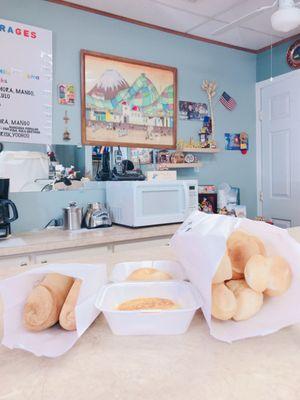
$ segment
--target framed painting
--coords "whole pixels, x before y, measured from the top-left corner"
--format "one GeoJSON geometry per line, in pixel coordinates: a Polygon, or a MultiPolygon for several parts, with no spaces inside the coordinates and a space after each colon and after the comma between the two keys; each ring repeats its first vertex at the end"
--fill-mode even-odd
{"type": "Polygon", "coordinates": [[[176,148],[177,110],[177,69],[172,67],[134,60],[85,50],[81,50],[81,72],[82,130],[82,144],[97,145],[151,148],[176,148]]]}

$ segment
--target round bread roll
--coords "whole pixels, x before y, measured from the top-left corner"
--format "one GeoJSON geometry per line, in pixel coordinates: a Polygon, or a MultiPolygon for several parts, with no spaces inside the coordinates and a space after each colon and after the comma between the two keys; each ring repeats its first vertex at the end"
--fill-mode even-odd
{"type": "Polygon", "coordinates": [[[255,291],[248,287],[249,288],[244,288],[237,291],[236,299],[237,303],[237,309],[233,317],[234,321],[239,321],[246,320],[254,316],[261,308],[263,304],[263,294],[255,291]]]}
{"type": "Polygon", "coordinates": [[[280,256],[275,256],[270,258],[269,256],[268,261],[270,265],[270,276],[269,281],[267,285],[267,288],[264,293],[269,296],[277,296],[282,294],[288,290],[291,284],[292,276],[292,272],[289,263],[285,259],[280,256]]]}
{"type": "Polygon", "coordinates": [[[172,301],[172,300],[164,298],[135,298],[137,299],[132,299],[124,302],[118,305],[117,309],[123,311],[148,310],[163,310],[178,309],[179,305],[172,301]]]}
{"type": "Polygon", "coordinates": [[[243,273],[247,262],[251,256],[257,254],[261,254],[261,250],[259,245],[256,239],[252,236],[248,235],[241,231],[235,231],[229,238],[227,242],[228,254],[230,258],[232,264],[232,268],[239,273],[243,273]]]}
{"type": "Polygon", "coordinates": [[[268,258],[261,255],[253,255],[248,261],[244,271],[245,279],[250,288],[258,292],[262,292],[266,290],[268,283],[270,279],[271,264],[268,260],[268,258]]]}
{"type": "Polygon", "coordinates": [[[227,280],[231,279],[232,275],[232,268],[230,259],[227,253],[227,251],[224,256],[222,258],[219,265],[217,270],[213,278],[212,282],[213,284],[225,282],[223,281],[227,280]]]}
{"type": "Polygon", "coordinates": [[[232,318],[235,313],[237,309],[237,304],[236,299],[232,291],[228,289],[224,283],[212,285],[212,307],[211,312],[212,316],[220,320],[228,320],[232,318]]]}
{"type": "Polygon", "coordinates": [[[256,236],[251,236],[255,241],[257,244],[259,248],[260,252],[261,255],[266,256],[266,250],[264,245],[262,241],[256,236]]]}
{"type": "Polygon", "coordinates": [[[132,272],[127,278],[128,281],[160,281],[173,279],[173,278],[169,273],[153,268],[141,268],[132,272]]]}
{"type": "Polygon", "coordinates": [[[227,287],[232,291],[235,296],[237,304],[237,308],[235,313],[232,318],[237,321],[247,320],[253,316],[259,311],[263,304],[263,294],[255,291],[249,287],[244,279],[239,280],[233,280],[226,282],[227,287]]]}
{"type": "Polygon", "coordinates": [[[233,295],[237,295],[240,290],[244,289],[249,287],[244,279],[239,279],[241,280],[231,280],[226,282],[226,286],[235,294],[233,295]]]}
{"type": "Polygon", "coordinates": [[[242,273],[236,272],[233,268],[232,270],[232,275],[231,279],[233,280],[237,280],[244,279],[244,274],[242,273]]]}

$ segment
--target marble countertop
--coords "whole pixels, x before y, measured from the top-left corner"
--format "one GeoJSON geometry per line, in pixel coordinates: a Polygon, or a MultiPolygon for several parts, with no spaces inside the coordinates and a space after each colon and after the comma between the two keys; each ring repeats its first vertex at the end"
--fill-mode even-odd
{"type": "Polygon", "coordinates": [[[61,228],[53,228],[40,231],[36,231],[19,234],[14,235],[10,238],[0,241],[0,257],[12,256],[21,254],[23,255],[37,252],[52,251],[89,246],[110,244],[136,240],[151,239],[160,238],[173,235],[181,224],[169,224],[159,226],[136,228],[129,228],[115,225],[110,228],[101,228],[92,230],[84,229],[76,231],[66,231],[61,228]]]}
{"type": "MultiPolygon", "coordinates": [[[[218,341],[210,336],[202,314],[199,310],[195,316],[187,333],[179,336],[116,336],[112,334],[103,316],[101,314],[68,353],[56,359],[39,358],[20,350],[10,350],[0,345],[0,400],[64,400],[70,398],[74,400],[187,400],[298,400],[300,389],[300,325],[291,326],[271,335],[249,339],[228,344],[218,341]]],[[[142,252],[126,252],[112,255],[102,261],[113,262],[148,259],[176,259],[171,249],[166,247],[147,249],[142,252]]],[[[2,327],[0,322],[0,336],[2,327]]],[[[90,259],[85,261],[94,262],[90,259]]]]}

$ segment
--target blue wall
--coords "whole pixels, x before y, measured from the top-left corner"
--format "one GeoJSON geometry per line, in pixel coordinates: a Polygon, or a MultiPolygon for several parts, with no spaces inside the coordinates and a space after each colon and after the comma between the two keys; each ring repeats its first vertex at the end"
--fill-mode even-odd
{"type": "MultiPolygon", "coordinates": [[[[200,87],[203,79],[216,80],[219,86],[219,92],[226,91],[237,100],[238,106],[234,112],[230,112],[217,102],[216,111],[216,122],[217,138],[220,148],[224,149],[224,133],[246,131],[250,136],[250,150],[245,157],[236,151],[227,152],[223,151],[219,154],[200,156],[205,166],[199,171],[179,171],[179,177],[197,178],[201,184],[226,182],[241,189],[241,202],[247,205],[249,216],[256,216],[255,130],[255,103],[256,55],[205,43],[134,25],[66,7],[53,4],[43,0],[1,0],[1,18],[18,21],[48,29],[53,31],[54,70],[53,94],[53,131],[54,143],[63,143],[62,138],[64,126],[63,116],[66,108],[71,119],[69,125],[72,138],[71,144],[80,144],[80,49],[86,49],[178,67],[178,83],[179,99],[204,102],[206,98],[200,87]],[[75,106],[68,108],[57,104],[57,84],[63,82],[74,82],[77,96],[75,106]]],[[[196,122],[179,121],[178,130],[178,137],[188,139],[191,135],[196,139],[200,124],[196,122]]]]}
{"type": "MultiPolygon", "coordinates": [[[[289,66],[286,61],[286,54],[288,49],[291,44],[295,42],[296,39],[293,40],[282,44],[273,48],[272,53],[272,76],[274,77],[283,74],[287,73],[293,70],[289,66]]],[[[257,55],[257,82],[265,80],[271,78],[271,52],[272,51],[268,50],[264,52],[257,55]]],[[[298,38],[300,40],[300,34],[298,38]]]]}

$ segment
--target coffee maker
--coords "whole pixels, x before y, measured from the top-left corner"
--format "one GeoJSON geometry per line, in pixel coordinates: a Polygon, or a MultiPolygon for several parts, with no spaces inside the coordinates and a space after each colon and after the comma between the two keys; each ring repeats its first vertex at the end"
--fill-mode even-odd
{"type": "Polygon", "coordinates": [[[12,201],[8,199],[9,189],[9,179],[0,178],[0,239],[3,239],[9,237],[11,233],[11,228],[10,224],[18,218],[18,214],[17,209],[15,205],[12,201]]]}

